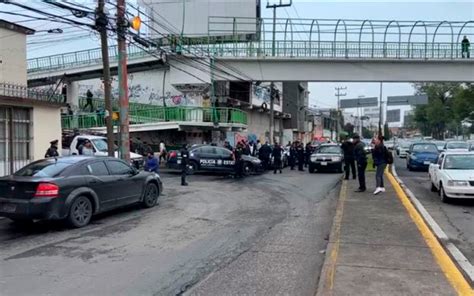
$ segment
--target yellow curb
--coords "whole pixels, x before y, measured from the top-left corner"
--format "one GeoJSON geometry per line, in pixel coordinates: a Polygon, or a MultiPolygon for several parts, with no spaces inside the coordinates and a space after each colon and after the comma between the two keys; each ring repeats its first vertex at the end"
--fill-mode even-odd
{"type": "Polygon", "coordinates": [[[425,240],[437,262],[449,282],[460,296],[474,296],[474,291],[441,245],[414,206],[392,174],[387,171],[386,172],[387,177],[394,188],[399,198],[425,240]]]}
{"type": "Polygon", "coordinates": [[[333,295],[334,281],[336,269],[336,263],[337,261],[340,243],[340,234],[345,202],[347,198],[347,181],[343,180],[342,183],[333,223],[329,240],[330,241],[335,242],[328,245],[329,252],[326,257],[322,272],[318,290],[316,295],[333,295]]]}

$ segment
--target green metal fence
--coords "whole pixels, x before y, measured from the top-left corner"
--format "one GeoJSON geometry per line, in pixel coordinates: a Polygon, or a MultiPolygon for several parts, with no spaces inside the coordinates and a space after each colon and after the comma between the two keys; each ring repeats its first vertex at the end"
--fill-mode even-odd
{"type": "MultiPolygon", "coordinates": [[[[129,117],[130,124],[139,124],[165,122],[181,122],[194,123],[238,124],[247,125],[247,113],[241,110],[230,108],[215,108],[193,107],[164,107],[160,106],[152,107],[148,105],[148,109],[130,110],[129,117]]],[[[106,125],[104,116],[101,114],[89,113],[87,114],[62,116],[62,129],[87,129],[101,127],[106,125]]]]}

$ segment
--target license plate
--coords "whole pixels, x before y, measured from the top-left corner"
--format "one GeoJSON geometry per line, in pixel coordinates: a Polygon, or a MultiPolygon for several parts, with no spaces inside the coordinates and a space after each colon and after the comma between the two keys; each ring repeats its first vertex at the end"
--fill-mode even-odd
{"type": "Polygon", "coordinates": [[[181,164],[181,160],[177,160],[177,164],[181,164]]]}
{"type": "Polygon", "coordinates": [[[0,207],[0,212],[12,213],[16,211],[16,205],[12,204],[1,204],[0,207]]]}
{"type": "Polygon", "coordinates": [[[429,161],[424,161],[425,166],[426,165],[430,165],[432,163],[429,161]]]}
{"type": "Polygon", "coordinates": [[[327,162],[321,162],[320,164],[323,166],[327,166],[327,162]]]}

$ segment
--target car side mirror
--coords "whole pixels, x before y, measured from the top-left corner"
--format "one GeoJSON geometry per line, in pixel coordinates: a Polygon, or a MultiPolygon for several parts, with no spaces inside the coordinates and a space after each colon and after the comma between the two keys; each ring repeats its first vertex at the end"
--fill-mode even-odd
{"type": "Polygon", "coordinates": [[[132,167],[131,168],[129,172],[129,175],[134,176],[138,174],[139,172],[136,168],[132,167]]]}

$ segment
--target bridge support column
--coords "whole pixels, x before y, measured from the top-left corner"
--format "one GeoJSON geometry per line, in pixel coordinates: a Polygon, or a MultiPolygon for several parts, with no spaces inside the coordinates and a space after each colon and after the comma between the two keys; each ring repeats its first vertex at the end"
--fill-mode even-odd
{"type": "Polygon", "coordinates": [[[77,81],[69,81],[71,82],[67,82],[67,103],[70,104],[72,109],[75,110],[79,110],[79,86],[77,81]]]}

